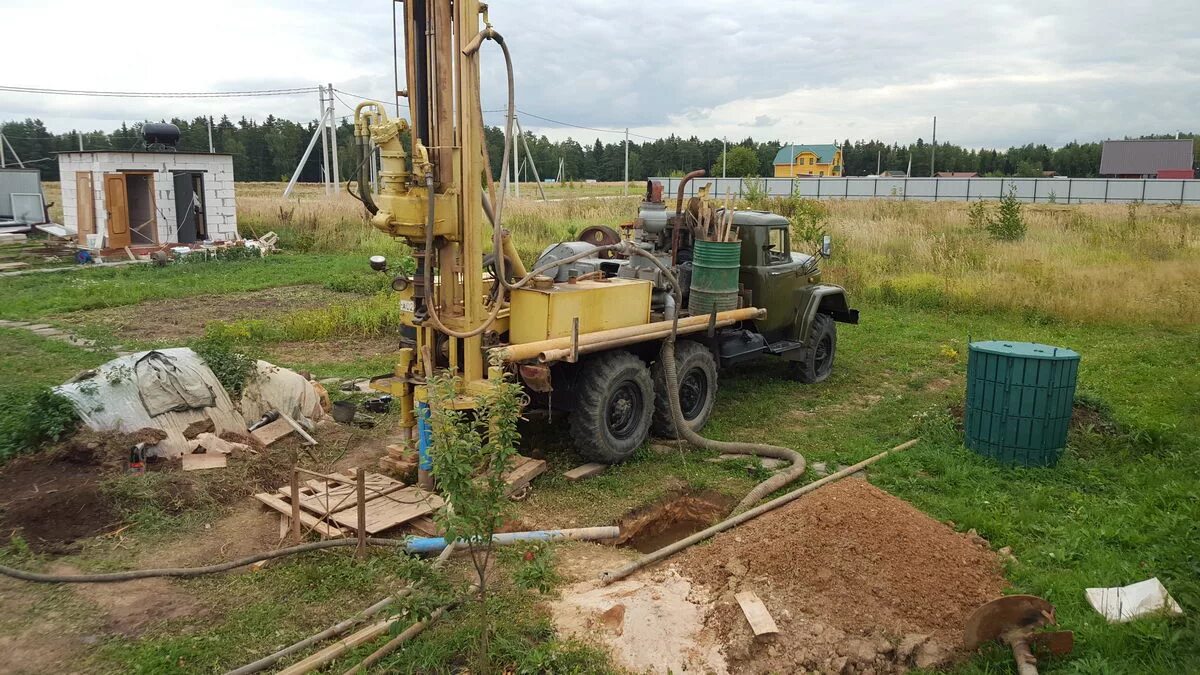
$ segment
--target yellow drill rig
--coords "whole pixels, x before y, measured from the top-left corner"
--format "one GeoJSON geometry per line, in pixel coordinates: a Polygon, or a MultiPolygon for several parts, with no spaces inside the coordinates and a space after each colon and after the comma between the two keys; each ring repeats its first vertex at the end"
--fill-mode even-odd
{"type": "MultiPolygon", "coordinates": [[[[715,402],[717,369],[758,355],[775,354],[790,362],[801,381],[820,381],[829,374],[836,342],[833,321],[857,322],[841,288],[819,283],[818,256],[791,253],[788,220],[769,214],[715,208],[703,190],[684,207],[682,184],[674,215],[668,213],[658,185],[649,185],[636,221],[621,234],[610,228],[594,228],[595,239],[552,245],[528,273],[501,223],[503,194],[486,194],[493,184],[487,160],[480,97],[479,49],[489,39],[502,48],[508,70],[509,145],[514,107],[511,58],[503,39],[489,24],[486,5],[474,0],[410,0],[404,4],[405,67],[410,120],[390,119],[382,103],[364,102],[355,112],[355,133],[365,163],[378,161],[378,189],[359,179],[359,194],[376,228],[408,242],[416,262],[415,274],[393,277],[407,338],[391,376],[374,380],[373,387],[391,394],[399,405],[402,443],[420,450],[421,483],[431,485],[430,441],[425,420],[428,378],[438,371],[455,375],[460,386],[452,407],[473,409],[478,396],[509,372],[520,379],[536,404],[567,408],[576,448],[599,462],[621,461],[644,442],[650,430],[669,437],[700,431],[715,402]],[[661,368],[659,349],[668,340],[677,368],[661,368]],[[704,273],[704,245],[726,257],[704,273]],[[492,253],[485,261],[485,224],[490,220],[492,253]],[[772,316],[753,304],[758,297],[770,304],[772,316]]],[[[375,256],[371,267],[386,272],[387,260],[375,256]]]]}

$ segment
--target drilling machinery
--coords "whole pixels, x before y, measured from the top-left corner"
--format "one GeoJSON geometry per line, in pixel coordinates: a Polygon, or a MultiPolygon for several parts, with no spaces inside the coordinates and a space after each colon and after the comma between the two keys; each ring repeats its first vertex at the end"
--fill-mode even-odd
{"type": "MultiPolygon", "coordinates": [[[[789,221],[779,215],[717,207],[704,189],[684,207],[683,181],[673,216],[663,202],[661,185],[650,183],[636,219],[618,231],[604,226],[587,229],[579,241],[550,245],[528,273],[501,222],[503,191],[489,199],[483,185],[491,186],[481,114],[479,52],[491,40],[503,49],[509,79],[507,151],[514,109],[511,56],[502,36],[489,24],[487,6],[475,0],[409,0],[402,5],[409,120],[389,118],[383,103],[366,101],[356,108],[354,129],[364,164],[378,161],[378,189],[360,186],[358,194],[374,227],[409,244],[416,264],[414,274],[396,273],[391,286],[399,293],[401,322],[408,336],[391,374],[371,382],[399,403],[401,444],[420,451],[420,484],[431,486],[426,381],[438,371],[454,375],[458,390],[449,408],[471,410],[479,397],[509,373],[519,378],[535,405],[567,410],[576,450],[596,461],[615,462],[630,456],[651,432],[673,438],[681,423],[698,432],[715,403],[717,369],[765,354],[789,360],[800,381],[817,382],[828,376],[836,343],[833,321],[858,322],[841,287],[820,283],[819,256],[791,253],[789,221]],[[732,288],[722,291],[722,301],[699,306],[708,289],[698,289],[691,263],[705,230],[722,232],[734,249],[732,288]],[[669,383],[656,361],[663,340],[688,337],[676,352],[677,382],[669,383]],[[665,388],[677,385],[679,404],[673,414],[665,388]],[[489,220],[493,253],[486,264],[484,242],[489,220]],[[710,227],[718,217],[725,229],[710,227]]],[[[373,269],[388,271],[387,261],[378,255],[370,260],[373,269]]]]}

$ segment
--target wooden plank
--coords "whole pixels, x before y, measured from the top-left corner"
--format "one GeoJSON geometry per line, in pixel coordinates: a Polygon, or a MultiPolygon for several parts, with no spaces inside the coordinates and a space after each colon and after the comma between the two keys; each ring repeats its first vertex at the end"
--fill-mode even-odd
{"type": "MultiPolygon", "coordinates": [[[[332,512],[336,512],[355,507],[357,503],[356,489],[354,485],[337,484],[330,484],[326,491],[317,491],[313,494],[301,497],[301,506],[319,515],[326,515],[332,512]]],[[[366,502],[400,490],[406,487],[404,483],[383,475],[369,472],[365,477],[366,483],[366,502]]]]}
{"type": "Polygon", "coordinates": [[[543,460],[535,460],[527,457],[517,456],[520,458],[512,469],[503,476],[504,481],[509,484],[506,494],[513,494],[529,485],[532,480],[547,470],[547,463],[543,460]]]}
{"type": "Polygon", "coordinates": [[[740,606],[756,637],[778,633],[778,628],[771,615],[762,601],[753,591],[743,591],[736,594],[735,597],[740,606]]]}
{"type": "Polygon", "coordinates": [[[279,414],[281,419],[287,424],[310,445],[317,445],[317,441],[295,420],[280,410],[279,414]]]}
{"type": "Polygon", "coordinates": [[[570,481],[575,481],[591,477],[599,474],[605,471],[609,465],[598,463],[586,463],[563,473],[563,477],[570,481]]]}
{"type": "Polygon", "coordinates": [[[281,418],[270,423],[251,432],[254,437],[266,447],[276,442],[294,431],[291,425],[285,420],[281,418]]]}
{"type": "Polygon", "coordinates": [[[10,270],[21,269],[30,267],[29,263],[21,262],[9,262],[7,263],[0,263],[0,271],[5,270],[10,270]]]}
{"type": "MultiPolygon", "coordinates": [[[[306,512],[301,511],[300,518],[301,523],[327,538],[337,538],[343,536],[343,532],[337,527],[329,524],[306,512]]],[[[271,493],[259,493],[254,495],[256,499],[271,508],[290,517],[293,509],[289,503],[271,493]]]]}
{"type": "Polygon", "coordinates": [[[441,536],[442,532],[441,529],[433,519],[427,516],[423,516],[410,520],[407,524],[410,528],[422,534],[429,536],[441,536]]]}
{"type": "MultiPolygon", "coordinates": [[[[366,506],[367,533],[374,534],[432,512],[444,504],[444,500],[436,494],[430,493],[414,486],[405,488],[388,495],[368,501],[366,506]]],[[[331,518],[340,525],[352,530],[357,528],[357,514],[350,510],[343,510],[332,514],[331,518]]]]}
{"type": "Polygon", "coordinates": [[[182,471],[188,471],[205,470],[209,469],[224,468],[227,466],[227,455],[220,453],[189,453],[182,456],[182,471]]]}

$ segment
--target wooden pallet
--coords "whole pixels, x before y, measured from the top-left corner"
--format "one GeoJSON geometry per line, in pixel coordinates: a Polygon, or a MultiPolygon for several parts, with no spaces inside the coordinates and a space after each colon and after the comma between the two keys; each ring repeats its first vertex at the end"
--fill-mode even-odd
{"type": "MultiPolygon", "coordinates": [[[[366,531],[370,534],[375,534],[428,514],[443,506],[445,501],[439,496],[414,486],[404,488],[383,496],[368,500],[365,506],[366,514],[366,531]]],[[[337,511],[330,516],[336,523],[353,531],[358,530],[357,509],[337,511]]]]}
{"type": "MultiPolygon", "coordinates": [[[[324,538],[341,538],[344,534],[342,530],[301,509],[300,514],[301,523],[305,528],[314,530],[324,538]]],[[[269,493],[260,493],[253,496],[260,502],[284,515],[290,520],[292,513],[291,504],[275,494],[269,493]]]]}
{"type": "MultiPolygon", "coordinates": [[[[357,503],[357,486],[311,479],[305,483],[308,490],[302,490],[300,503],[302,508],[321,516],[355,507],[357,503]]],[[[364,499],[368,502],[406,487],[404,483],[380,474],[368,473],[365,479],[366,494],[364,499]]],[[[335,473],[352,482],[353,477],[335,473]]]]}

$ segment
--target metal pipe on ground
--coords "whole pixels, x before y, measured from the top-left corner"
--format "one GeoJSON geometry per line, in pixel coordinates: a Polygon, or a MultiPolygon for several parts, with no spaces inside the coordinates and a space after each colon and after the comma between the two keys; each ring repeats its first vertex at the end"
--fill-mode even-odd
{"type": "MultiPolygon", "coordinates": [[[[372,605],[348,619],[265,657],[229,672],[225,675],[247,675],[267,669],[280,660],[317,643],[342,634],[355,625],[379,613],[393,604],[395,600],[410,593],[412,587],[406,587],[372,605]]],[[[362,630],[357,635],[366,635],[372,632],[386,630],[397,619],[393,618],[378,622],[362,630]]],[[[447,546],[431,565],[436,568],[441,566],[453,552],[454,548],[447,546]]],[[[348,641],[358,643],[349,639],[317,654],[334,653],[338,647],[348,641]]],[[[315,659],[316,654],[308,659],[315,659]]]]}
{"type": "MultiPolygon", "coordinates": [[[[620,528],[615,526],[596,527],[502,533],[493,536],[492,541],[494,545],[508,545],[527,541],[548,542],[572,540],[598,540],[615,539],[620,536],[620,528]]],[[[427,553],[443,549],[449,545],[443,537],[432,537],[430,538],[411,538],[406,549],[409,553],[427,553]]],[[[467,545],[466,540],[459,540],[453,543],[458,549],[467,545]]]]}
{"type": "MultiPolygon", "coordinates": [[[[489,352],[489,356],[498,356],[501,361],[516,362],[535,359],[544,351],[560,349],[570,349],[572,345],[572,337],[562,337],[534,342],[495,348],[489,352]]],[[[578,339],[580,348],[595,343],[638,336],[665,331],[669,334],[675,321],[667,320],[640,325],[581,334],[578,339]]],[[[716,321],[729,321],[733,323],[748,320],[760,319],[765,316],[765,310],[757,308],[745,308],[716,313],[716,321]]],[[[680,330],[689,329],[697,325],[707,329],[711,319],[711,315],[686,317],[677,321],[680,330]]]]}
{"type": "Polygon", "coordinates": [[[917,443],[920,439],[913,439],[895,447],[783,495],[761,505],[739,514],[681,540],[650,553],[620,568],[602,573],[599,580],[604,586],[626,577],[646,566],[664,559],[726,530],[730,529],[797,499],[803,495],[850,475],[892,454],[908,449],[917,443]]]}

